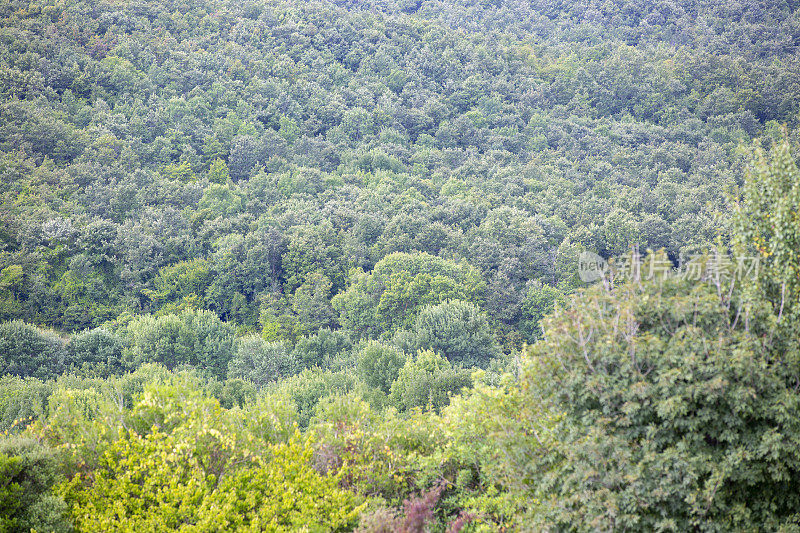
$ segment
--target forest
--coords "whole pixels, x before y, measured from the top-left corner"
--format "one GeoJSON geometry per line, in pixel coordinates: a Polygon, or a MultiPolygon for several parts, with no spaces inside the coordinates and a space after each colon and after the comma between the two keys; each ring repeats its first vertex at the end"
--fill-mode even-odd
{"type": "Polygon", "coordinates": [[[580,2],[541,0],[7,0],[0,3],[0,532],[188,531],[333,531],[435,533],[514,531],[800,531],[800,0],[615,0],[580,2]],[[602,260],[601,276],[591,281],[582,269],[586,256],[602,260]]]}

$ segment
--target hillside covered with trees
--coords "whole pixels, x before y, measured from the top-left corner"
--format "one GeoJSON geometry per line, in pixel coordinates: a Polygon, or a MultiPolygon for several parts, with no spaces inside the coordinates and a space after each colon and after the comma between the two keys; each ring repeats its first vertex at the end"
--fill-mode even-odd
{"type": "Polygon", "coordinates": [[[391,0],[285,2],[268,0],[10,0],[0,5],[0,455],[0,531],[501,531],[534,530],[793,531],[800,528],[800,130],[800,3],[792,1],[606,2],[391,0]],[[586,251],[642,269],[592,284],[581,280],[578,258],[586,251]]]}

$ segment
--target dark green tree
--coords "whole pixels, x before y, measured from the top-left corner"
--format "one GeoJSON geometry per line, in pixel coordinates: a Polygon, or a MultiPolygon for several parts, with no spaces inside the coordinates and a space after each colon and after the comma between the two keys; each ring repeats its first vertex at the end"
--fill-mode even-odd
{"type": "Polygon", "coordinates": [[[454,300],[424,307],[417,317],[411,330],[407,332],[399,332],[396,339],[399,345],[409,353],[414,353],[420,349],[431,350],[442,355],[452,363],[467,367],[476,366],[485,367],[502,352],[495,338],[485,314],[474,304],[459,300],[454,300]]]}
{"type": "Polygon", "coordinates": [[[64,501],[53,493],[53,487],[63,479],[58,456],[54,451],[45,448],[31,439],[11,438],[0,441],[0,529],[11,532],[36,531],[69,532],[73,529],[68,517],[67,506],[64,501]]]}
{"type": "Polygon", "coordinates": [[[356,369],[360,378],[369,386],[380,390],[386,394],[390,392],[392,384],[397,378],[401,368],[406,364],[406,356],[399,350],[391,346],[375,341],[370,341],[361,348],[356,355],[356,369]]]}
{"type": "Polygon", "coordinates": [[[10,322],[0,323],[0,374],[10,374],[25,377],[29,376],[44,379],[55,377],[63,371],[66,357],[65,341],[54,332],[40,329],[22,321],[17,320],[10,322]]]}

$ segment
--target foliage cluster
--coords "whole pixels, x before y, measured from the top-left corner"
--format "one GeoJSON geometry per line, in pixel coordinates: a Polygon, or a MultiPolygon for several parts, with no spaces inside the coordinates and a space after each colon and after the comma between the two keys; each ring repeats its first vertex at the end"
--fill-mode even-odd
{"type": "Polygon", "coordinates": [[[796,2],[608,3],[419,1],[198,1],[11,0],[0,5],[0,426],[0,530],[367,531],[627,530],[638,531],[797,530],[800,526],[800,252],[800,177],[796,128],[800,98],[800,12],[796,2]],[[622,255],[635,243],[666,265],[705,248],[700,264],[711,265],[731,251],[760,259],[757,276],[617,280],[582,288],[574,263],[581,250],[622,255]]]}
{"type": "Polygon", "coordinates": [[[538,321],[551,303],[577,287],[573,261],[582,248],[615,255],[635,242],[655,250],[664,248],[673,260],[714,238],[727,191],[743,177],[736,146],[757,136],[776,137],[778,121],[795,123],[799,107],[798,65],[792,41],[800,26],[795,4],[711,2],[696,6],[617,2],[601,8],[532,2],[306,2],[300,6],[276,0],[135,4],[87,0],[35,3],[13,0],[0,8],[0,226],[0,320],[19,319],[69,332],[97,328],[125,313],[160,316],[205,309],[246,331],[293,344],[321,329],[345,327],[353,340],[382,338],[412,326],[421,307],[458,299],[478,305],[507,353],[540,336],[538,321]]]}

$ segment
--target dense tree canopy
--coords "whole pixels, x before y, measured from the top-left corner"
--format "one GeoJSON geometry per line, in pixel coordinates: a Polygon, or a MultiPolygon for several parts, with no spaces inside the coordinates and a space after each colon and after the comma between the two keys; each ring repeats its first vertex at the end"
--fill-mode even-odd
{"type": "Polygon", "coordinates": [[[772,528],[794,523],[799,502],[794,500],[800,468],[795,452],[800,431],[796,420],[800,399],[796,392],[797,350],[775,352],[771,308],[754,308],[748,321],[736,320],[743,302],[720,296],[712,283],[692,287],[688,282],[670,282],[662,286],[621,287],[610,293],[592,291],[573,309],[553,319],[544,341],[533,347],[531,376],[525,378],[537,382],[537,393],[551,396],[555,408],[564,413],[563,440],[552,452],[562,463],[549,456],[539,487],[547,510],[538,516],[564,525],[603,529],[734,530],[772,528]]]}
{"type": "MultiPolygon", "coordinates": [[[[742,177],[736,146],[758,135],[774,136],[777,121],[795,122],[798,109],[797,15],[792,3],[657,5],[617,2],[601,8],[533,3],[387,2],[313,2],[297,6],[274,2],[116,4],[97,0],[36,4],[15,0],[2,8],[0,162],[3,228],[0,239],[0,319],[17,318],[70,331],[99,326],[123,312],[164,314],[204,308],[255,332],[265,311],[279,337],[290,341],[345,320],[330,308],[330,300],[354,282],[353,267],[368,272],[391,253],[426,254],[473,265],[489,290],[481,304],[504,338],[516,346],[531,333],[509,334],[520,325],[527,282],[534,280],[569,291],[575,285],[573,259],[581,247],[612,255],[639,241],[643,248],[665,249],[673,260],[713,239],[726,191],[742,177]]],[[[357,324],[373,337],[388,324],[357,324]]]]}
{"type": "Polygon", "coordinates": [[[596,2],[421,0],[217,0],[211,1],[7,0],[0,13],[0,531],[431,531],[793,531],[800,528],[800,396],[800,136],[800,7],[796,1],[596,2]],[[578,257],[595,260],[594,284],[579,267],[578,257]]]}

